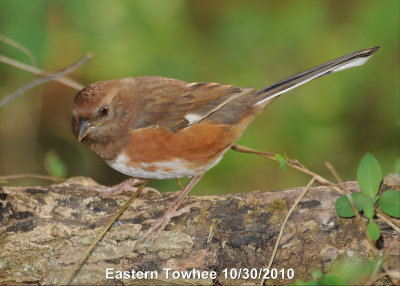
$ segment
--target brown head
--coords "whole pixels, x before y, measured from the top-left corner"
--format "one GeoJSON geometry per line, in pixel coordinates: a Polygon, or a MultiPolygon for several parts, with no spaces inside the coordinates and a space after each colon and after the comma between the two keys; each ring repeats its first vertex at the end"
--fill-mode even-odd
{"type": "Polygon", "coordinates": [[[120,80],[114,80],[99,82],[91,84],[83,89],[75,96],[72,106],[72,132],[75,139],[85,144],[94,151],[100,155],[103,159],[108,160],[112,159],[119,151],[128,138],[125,139],[132,125],[137,119],[137,106],[134,99],[136,98],[132,84],[134,84],[134,79],[124,79],[120,80]]]}

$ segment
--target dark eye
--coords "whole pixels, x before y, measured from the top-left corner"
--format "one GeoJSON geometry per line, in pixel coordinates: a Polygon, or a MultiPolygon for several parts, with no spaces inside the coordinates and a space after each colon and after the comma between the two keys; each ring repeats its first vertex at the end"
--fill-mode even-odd
{"type": "Polygon", "coordinates": [[[107,106],[103,106],[105,107],[100,108],[99,113],[102,117],[103,115],[103,117],[108,115],[109,109],[107,106]]]}

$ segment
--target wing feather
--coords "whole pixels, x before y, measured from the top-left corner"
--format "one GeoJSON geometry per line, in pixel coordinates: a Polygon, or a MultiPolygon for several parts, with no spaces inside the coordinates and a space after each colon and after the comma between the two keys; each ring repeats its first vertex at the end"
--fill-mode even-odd
{"type": "Polygon", "coordinates": [[[140,97],[141,104],[141,114],[137,117],[139,118],[135,124],[134,129],[143,128],[149,128],[157,126],[164,126],[175,131],[197,123],[216,111],[229,102],[234,99],[250,92],[254,88],[240,88],[230,85],[214,83],[195,82],[191,83],[162,77],[142,77],[142,80],[147,82],[142,85],[140,97]]]}

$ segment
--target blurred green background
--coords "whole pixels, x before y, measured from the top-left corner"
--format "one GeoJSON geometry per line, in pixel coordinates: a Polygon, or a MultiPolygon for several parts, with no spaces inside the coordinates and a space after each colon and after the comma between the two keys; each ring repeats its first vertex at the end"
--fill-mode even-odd
{"type": "MultiPolygon", "coordinates": [[[[88,52],[94,53],[93,59],[70,75],[84,85],[97,81],[143,75],[160,75],[188,81],[218,82],[261,88],[303,70],[353,51],[378,45],[383,46],[366,65],[318,79],[284,95],[255,120],[238,143],[246,146],[277,153],[286,153],[289,157],[298,159],[309,168],[332,179],[323,162],[330,160],[344,179],[355,179],[358,162],[366,152],[371,152],[380,162],[385,174],[394,171],[395,161],[399,154],[399,0],[381,1],[223,1],[143,0],[139,1],[73,0],[0,0],[0,33],[30,48],[44,71],[55,71],[70,64],[88,52]]],[[[44,174],[58,172],[67,176],[88,176],[103,184],[114,184],[126,178],[109,167],[85,146],[73,140],[70,132],[71,102],[77,91],[57,83],[49,83],[32,90],[0,110],[0,175],[27,173],[44,174]],[[65,165],[56,166],[60,159],[65,165]]],[[[277,163],[252,155],[228,151],[219,165],[210,170],[194,190],[192,194],[227,193],[277,189],[305,185],[309,178],[299,172],[291,170],[282,171],[277,163]]],[[[4,97],[36,77],[26,72],[0,63],[0,98],[4,97]]],[[[29,63],[29,59],[17,50],[0,42],[0,54],[29,63]]],[[[151,183],[162,190],[176,190],[178,185],[172,180],[151,183]]],[[[8,182],[12,184],[43,183],[24,180],[8,182]]]]}

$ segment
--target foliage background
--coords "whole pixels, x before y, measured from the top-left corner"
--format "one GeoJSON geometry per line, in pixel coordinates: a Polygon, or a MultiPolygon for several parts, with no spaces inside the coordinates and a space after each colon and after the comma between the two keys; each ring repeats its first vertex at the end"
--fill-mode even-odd
{"type": "MultiPolygon", "coordinates": [[[[0,33],[29,47],[37,58],[41,69],[55,71],[71,63],[89,51],[94,53],[94,58],[71,75],[84,85],[96,81],[142,75],[159,75],[190,81],[204,81],[230,83],[239,86],[263,87],[308,68],[355,50],[379,45],[383,47],[365,66],[324,77],[284,95],[255,120],[238,143],[270,152],[285,153],[290,157],[298,159],[311,169],[323,175],[330,176],[323,163],[329,161],[334,164],[344,179],[354,179],[359,160],[368,150],[380,161],[385,175],[394,170],[395,160],[398,156],[399,94],[399,0],[379,1],[247,1],[121,0],[116,1],[96,0],[0,0],[0,33]]],[[[57,154],[66,165],[67,176],[89,176],[103,184],[117,183],[125,177],[111,169],[86,147],[72,139],[70,128],[71,103],[76,91],[56,83],[50,83],[35,89],[0,110],[0,175],[24,173],[45,173],[45,154],[57,154]]],[[[274,189],[305,185],[308,178],[292,170],[280,171],[278,164],[255,156],[229,151],[219,165],[210,170],[193,192],[201,194],[274,189]]],[[[0,63],[0,97],[5,97],[35,76],[0,63]]],[[[30,62],[22,53],[0,42],[0,53],[26,62],[30,62]]],[[[174,190],[178,187],[173,180],[152,182],[162,190],[174,190]]],[[[32,183],[25,180],[11,183],[32,183]]]]}

